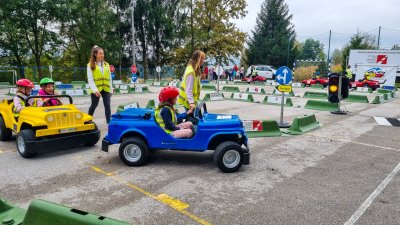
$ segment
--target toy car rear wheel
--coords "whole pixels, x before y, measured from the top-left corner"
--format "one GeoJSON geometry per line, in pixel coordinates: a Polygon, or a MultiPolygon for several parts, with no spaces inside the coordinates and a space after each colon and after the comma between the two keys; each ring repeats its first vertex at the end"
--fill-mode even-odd
{"type": "Polygon", "coordinates": [[[240,145],[235,142],[229,141],[222,143],[218,145],[214,154],[214,161],[217,165],[220,170],[226,173],[230,173],[235,172],[240,169],[243,163],[243,150],[240,145]]]}
{"type": "Polygon", "coordinates": [[[7,141],[11,139],[12,135],[12,130],[6,127],[3,117],[0,116],[0,140],[3,141],[7,141]]]}
{"type": "MultiPolygon", "coordinates": [[[[97,139],[89,140],[90,141],[84,144],[84,145],[88,147],[91,147],[97,144],[100,139],[100,134],[95,138],[97,139]]],[[[88,124],[94,124],[95,126],[95,127],[94,131],[98,131],[98,128],[96,124],[92,121],[85,123],[88,124]]]]}
{"type": "Polygon", "coordinates": [[[120,158],[126,165],[131,166],[141,166],[145,164],[146,164],[147,160],[148,160],[149,152],[147,145],[142,139],[135,137],[130,137],[123,140],[119,148],[119,154],[120,158]]]}
{"type": "Polygon", "coordinates": [[[17,134],[16,141],[17,149],[20,155],[25,158],[31,158],[35,156],[37,154],[33,152],[32,151],[32,150],[28,148],[27,143],[29,141],[34,141],[36,140],[35,133],[32,129],[26,129],[21,131],[17,134]]]}

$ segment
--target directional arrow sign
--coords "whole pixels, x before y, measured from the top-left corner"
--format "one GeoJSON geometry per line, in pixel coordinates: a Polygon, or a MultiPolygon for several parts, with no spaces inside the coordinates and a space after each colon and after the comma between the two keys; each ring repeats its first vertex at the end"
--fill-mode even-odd
{"type": "Polygon", "coordinates": [[[292,80],[292,72],[288,67],[284,66],[282,67],[281,67],[277,70],[275,76],[276,74],[276,79],[277,83],[282,84],[287,84],[291,82],[292,80]]]}

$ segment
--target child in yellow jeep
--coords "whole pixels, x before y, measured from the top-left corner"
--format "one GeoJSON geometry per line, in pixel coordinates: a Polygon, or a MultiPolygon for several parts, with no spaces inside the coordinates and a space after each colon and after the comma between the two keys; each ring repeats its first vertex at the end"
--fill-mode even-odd
{"type": "Polygon", "coordinates": [[[37,102],[33,99],[29,99],[28,104],[28,105],[25,104],[25,100],[30,96],[33,88],[34,88],[34,84],[28,79],[21,79],[16,82],[16,84],[18,89],[16,94],[13,100],[14,105],[13,110],[14,117],[17,118],[19,117],[19,114],[22,109],[28,106],[36,106],[36,105],[40,106],[44,103],[40,102],[37,102]]]}
{"type": "Polygon", "coordinates": [[[191,138],[193,135],[193,130],[192,132],[193,124],[190,122],[179,123],[186,117],[186,113],[178,114],[174,106],[176,104],[179,93],[178,89],[171,87],[166,87],[161,90],[159,97],[160,103],[155,112],[155,118],[159,126],[167,133],[171,135],[176,138],[191,138]]]}
{"type": "MultiPolygon", "coordinates": [[[[54,90],[54,83],[55,83],[52,79],[48,78],[43,78],[40,82],[41,89],[38,94],[40,96],[57,95],[57,94],[54,90]]],[[[43,104],[43,106],[53,106],[62,105],[62,103],[59,98],[42,98],[43,104]]]]}

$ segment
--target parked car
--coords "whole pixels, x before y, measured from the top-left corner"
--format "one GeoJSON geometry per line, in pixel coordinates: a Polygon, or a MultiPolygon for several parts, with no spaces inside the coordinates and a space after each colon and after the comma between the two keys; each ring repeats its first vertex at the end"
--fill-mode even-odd
{"type": "Polygon", "coordinates": [[[349,88],[365,87],[372,88],[370,89],[375,90],[380,87],[380,85],[379,81],[373,80],[357,80],[359,81],[351,82],[350,83],[349,88]]]}
{"type": "MultiPolygon", "coordinates": [[[[13,114],[13,108],[14,106],[13,99],[4,99],[0,104],[0,141],[9,141],[12,137],[12,132],[16,133],[16,141],[17,149],[20,155],[25,158],[29,158],[34,156],[38,153],[53,151],[56,149],[61,149],[70,148],[82,145],[92,146],[96,144],[100,138],[100,132],[95,124],[92,120],[92,116],[82,112],[74,105],[71,97],[67,95],[58,95],[54,96],[45,96],[55,98],[68,98],[70,103],[57,106],[37,107],[32,106],[23,108],[20,112],[17,120],[13,114]]],[[[30,96],[25,100],[26,106],[29,99],[34,98],[42,98],[42,96],[30,96]]]]}
{"type": "Polygon", "coordinates": [[[328,86],[329,82],[329,79],[327,78],[313,78],[309,79],[306,79],[300,82],[306,85],[304,86],[310,86],[316,84],[321,84],[325,87],[328,86]]]}
{"type": "Polygon", "coordinates": [[[194,136],[189,139],[177,139],[164,131],[157,123],[154,117],[154,109],[131,108],[119,113],[112,115],[107,134],[102,142],[102,150],[108,153],[109,145],[120,144],[119,149],[119,157],[127,166],[141,166],[147,163],[149,152],[160,149],[166,149],[182,151],[204,152],[208,150],[215,150],[213,159],[222,172],[234,172],[240,169],[242,165],[249,165],[250,155],[248,144],[248,139],[244,128],[243,123],[237,115],[208,114],[205,102],[201,102],[196,108],[192,122],[198,126],[194,131],[194,136]]]}
{"type": "MultiPolygon", "coordinates": [[[[275,79],[276,68],[275,68],[271,66],[265,65],[255,65],[254,67],[254,71],[258,74],[256,75],[263,77],[267,79],[275,79]]],[[[251,67],[249,67],[246,74],[247,78],[249,76],[251,76],[251,67]]]]}

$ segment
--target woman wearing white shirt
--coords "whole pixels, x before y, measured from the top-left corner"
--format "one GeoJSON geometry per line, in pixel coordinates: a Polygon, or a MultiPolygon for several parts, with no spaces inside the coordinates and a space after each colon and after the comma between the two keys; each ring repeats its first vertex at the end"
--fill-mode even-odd
{"type": "Polygon", "coordinates": [[[100,97],[102,97],[105,110],[105,113],[107,124],[110,122],[111,113],[110,104],[111,95],[113,91],[112,86],[112,80],[111,76],[110,67],[108,63],[104,61],[104,50],[97,46],[93,46],[89,63],[87,65],[87,73],[88,81],[91,91],[91,103],[88,114],[93,116],[94,112],[98,105],[100,97]]]}

